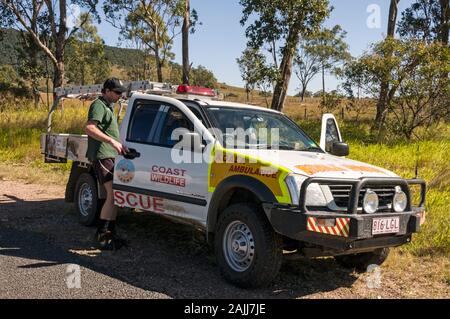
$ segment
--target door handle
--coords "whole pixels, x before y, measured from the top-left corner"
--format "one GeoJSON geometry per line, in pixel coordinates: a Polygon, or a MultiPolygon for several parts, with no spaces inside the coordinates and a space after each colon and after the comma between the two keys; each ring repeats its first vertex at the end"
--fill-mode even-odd
{"type": "Polygon", "coordinates": [[[134,149],[130,148],[127,153],[123,154],[124,158],[128,159],[132,159],[140,157],[141,154],[134,149]]]}

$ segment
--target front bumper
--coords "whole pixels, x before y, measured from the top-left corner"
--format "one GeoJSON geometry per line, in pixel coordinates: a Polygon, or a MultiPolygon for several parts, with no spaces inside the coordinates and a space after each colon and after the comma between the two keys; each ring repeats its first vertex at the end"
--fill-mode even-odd
{"type": "Polygon", "coordinates": [[[411,234],[420,231],[421,218],[424,213],[425,193],[425,182],[421,180],[406,180],[395,178],[365,178],[357,180],[329,179],[319,178],[308,178],[302,185],[299,205],[265,204],[264,208],[275,231],[289,238],[319,246],[325,247],[340,252],[361,251],[371,249],[401,245],[411,241],[411,234]],[[363,187],[369,185],[400,185],[408,197],[408,206],[405,212],[398,213],[394,212],[386,212],[371,214],[358,213],[358,203],[359,193],[363,187]],[[310,212],[305,203],[306,188],[312,183],[326,184],[330,185],[346,183],[352,184],[352,191],[347,211],[342,212],[314,210],[310,212]],[[399,217],[399,231],[395,233],[375,235],[372,234],[373,218],[399,217]],[[419,184],[421,188],[420,204],[416,207],[411,206],[411,196],[409,188],[409,184],[419,184]],[[326,226],[318,222],[325,219],[334,220],[334,224],[326,226]]]}

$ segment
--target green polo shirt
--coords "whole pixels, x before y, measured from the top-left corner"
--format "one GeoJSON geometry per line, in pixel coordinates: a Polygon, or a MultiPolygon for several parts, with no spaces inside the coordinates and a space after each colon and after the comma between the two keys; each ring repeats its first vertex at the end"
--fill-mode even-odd
{"type": "MultiPolygon", "coordinates": [[[[88,115],[88,121],[97,121],[97,126],[102,132],[118,141],[119,141],[119,130],[117,120],[113,111],[113,105],[108,105],[107,101],[102,97],[100,97],[91,104],[88,115]]],[[[86,156],[91,162],[96,159],[115,158],[118,153],[110,144],[96,140],[88,136],[88,146],[86,156]]]]}

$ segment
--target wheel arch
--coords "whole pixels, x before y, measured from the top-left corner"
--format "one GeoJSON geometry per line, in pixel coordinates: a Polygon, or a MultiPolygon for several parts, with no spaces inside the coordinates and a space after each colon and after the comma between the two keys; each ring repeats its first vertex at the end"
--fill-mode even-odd
{"type": "Polygon", "coordinates": [[[216,230],[216,226],[219,215],[225,208],[234,203],[232,198],[249,198],[249,201],[258,204],[266,202],[274,203],[278,201],[270,188],[260,181],[252,177],[239,175],[229,177],[220,183],[215,189],[209,205],[207,223],[208,243],[211,240],[216,230]]]}
{"type": "Polygon", "coordinates": [[[97,194],[99,199],[106,199],[106,191],[103,185],[101,185],[95,175],[93,170],[92,165],[83,166],[79,165],[82,163],[74,161],[72,164],[71,170],[68,181],[66,185],[65,194],[65,201],[69,203],[73,203],[75,199],[75,195],[76,185],[79,178],[83,173],[88,173],[93,177],[96,182],[97,186],[98,194],[97,194]]]}

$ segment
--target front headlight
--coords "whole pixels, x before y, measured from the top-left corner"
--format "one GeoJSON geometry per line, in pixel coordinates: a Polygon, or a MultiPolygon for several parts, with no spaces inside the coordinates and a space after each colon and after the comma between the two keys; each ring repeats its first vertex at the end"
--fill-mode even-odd
{"type": "Polygon", "coordinates": [[[293,205],[298,204],[299,200],[299,194],[301,185],[306,178],[302,177],[304,176],[291,174],[286,177],[285,181],[289,191],[292,203],[293,205]]]}
{"type": "MultiPolygon", "coordinates": [[[[322,190],[318,183],[313,183],[308,186],[306,194],[306,206],[327,206],[328,203],[322,190]]],[[[295,205],[299,203],[300,189],[303,183],[308,177],[300,175],[295,174],[291,174],[286,177],[286,180],[285,180],[289,190],[292,202],[295,205]]]]}
{"type": "Polygon", "coordinates": [[[406,209],[407,203],[407,195],[402,191],[400,187],[396,187],[396,191],[393,200],[393,207],[395,212],[402,212],[406,209]]]}
{"type": "Polygon", "coordinates": [[[364,196],[363,203],[363,208],[366,213],[371,214],[376,212],[378,208],[379,204],[379,202],[378,195],[373,191],[369,189],[368,188],[364,196]]]}

